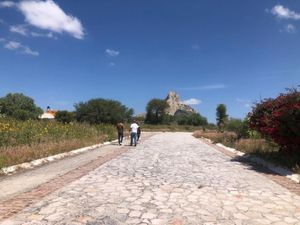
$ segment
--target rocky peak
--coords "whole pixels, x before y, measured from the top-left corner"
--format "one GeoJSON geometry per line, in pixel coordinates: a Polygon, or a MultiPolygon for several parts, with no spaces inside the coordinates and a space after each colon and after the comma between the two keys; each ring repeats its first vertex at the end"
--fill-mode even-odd
{"type": "Polygon", "coordinates": [[[176,92],[172,91],[170,91],[167,96],[166,99],[167,102],[178,102],[179,104],[180,100],[180,97],[179,96],[176,92]]]}
{"type": "Polygon", "coordinates": [[[167,114],[172,115],[179,114],[177,113],[183,114],[196,112],[192,107],[188,105],[181,102],[180,97],[176,92],[172,91],[170,91],[167,96],[166,99],[167,104],[168,102],[169,107],[166,111],[167,114]]]}

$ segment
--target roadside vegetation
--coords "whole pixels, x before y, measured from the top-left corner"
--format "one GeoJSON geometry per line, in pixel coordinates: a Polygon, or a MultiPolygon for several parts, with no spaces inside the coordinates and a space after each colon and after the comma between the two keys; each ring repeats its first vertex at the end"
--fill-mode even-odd
{"type": "Polygon", "coordinates": [[[194,136],[198,138],[205,138],[209,139],[215,143],[221,143],[229,147],[232,147],[248,154],[256,155],[261,157],[276,164],[284,166],[300,174],[300,96],[300,92],[294,89],[291,89],[274,99],[265,99],[255,104],[252,110],[244,120],[229,118],[226,112],[226,105],[220,104],[217,108],[216,117],[218,129],[204,129],[195,131],[194,136]]]}
{"type": "Polygon", "coordinates": [[[171,131],[185,131],[194,132],[194,136],[200,138],[207,138],[216,143],[222,143],[227,146],[235,148],[246,153],[260,156],[298,172],[300,171],[300,92],[293,89],[273,99],[267,99],[257,102],[244,120],[228,117],[226,105],[220,103],[216,108],[216,124],[209,124],[206,118],[199,113],[188,113],[182,112],[173,116],[167,114],[166,110],[168,106],[164,100],[154,98],[147,103],[145,116],[133,117],[134,111],[116,100],[98,98],[75,104],[74,112],[66,111],[60,111],[56,112],[55,120],[42,120],[38,118],[42,111],[31,98],[19,93],[12,93],[0,98],[0,168],[37,159],[43,157],[72,150],[78,148],[111,140],[116,138],[115,123],[122,121],[125,125],[125,136],[129,136],[129,124],[134,118],[141,126],[143,131],[158,131],[162,132],[171,131]]]}
{"type": "Polygon", "coordinates": [[[111,125],[91,125],[83,123],[63,123],[52,121],[31,120],[21,121],[10,118],[0,118],[0,168],[21,163],[64,152],[110,140],[115,139],[115,128],[111,125]]]}
{"type": "MultiPolygon", "coordinates": [[[[121,121],[125,124],[125,137],[129,135],[129,125],[133,118],[133,109],[129,108],[118,101],[107,99],[97,98],[75,104],[75,110],[72,112],[64,110],[55,112],[55,120],[39,119],[39,116],[43,113],[42,109],[35,104],[33,99],[20,93],[10,93],[0,99],[0,168],[26,162],[83,147],[108,141],[116,138],[115,124],[121,121]]],[[[193,131],[201,125],[207,125],[207,120],[199,114],[192,114],[175,117],[165,115],[166,103],[160,100],[151,100],[147,107],[147,118],[135,118],[142,126],[142,131],[193,131]]]]}
{"type": "MultiPolygon", "coordinates": [[[[90,112],[87,109],[84,114],[81,109],[80,113],[76,112],[61,111],[57,112],[57,120],[41,120],[37,118],[43,110],[36,106],[33,99],[22,94],[16,94],[9,94],[0,99],[0,168],[25,162],[56,154],[73,150],[79,148],[112,140],[116,138],[115,127],[107,121],[105,117],[93,114],[99,119],[93,123],[89,119],[94,115],[86,115],[90,112]]],[[[100,103],[96,106],[103,104],[109,105],[105,108],[111,107],[108,112],[114,114],[110,104],[114,104],[118,106],[122,106],[121,104],[110,100],[105,100],[101,99],[100,103]]],[[[77,107],[87,106],[89,103],[80,103],[77,107]]],[[[103,114],[107,115],[106,111],[102,110],[103,114]]]]}

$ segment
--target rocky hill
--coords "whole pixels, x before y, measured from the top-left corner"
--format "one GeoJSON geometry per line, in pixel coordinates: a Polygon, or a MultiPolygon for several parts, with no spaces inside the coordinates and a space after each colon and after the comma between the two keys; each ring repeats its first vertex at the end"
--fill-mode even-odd
{"type": "Polygon", "coordinates": [[[168,94],[167,98],[166,96],[166,102],[168,103],[169,107],[166,111],[167,114],[172,115],[187,114],[192,113],[196,113],[196,111],[190,106],[181,102],[179,95],[175,92],[171,91],[168,94]]]}

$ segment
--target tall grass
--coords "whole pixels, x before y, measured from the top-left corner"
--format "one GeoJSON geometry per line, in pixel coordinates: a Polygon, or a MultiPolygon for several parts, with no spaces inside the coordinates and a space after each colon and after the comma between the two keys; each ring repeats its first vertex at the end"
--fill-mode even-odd
{"type": "Polygon", "coordinates": [[[203,137],[209,139],[214,143],[221,143],[227,146],[235,148],[246,153],[253,154],[260,154],[278,151],[278,146],[275,144],[271,142],[261,138],[257,139],[252,138],[246,139],[238,139],[236,134],[233,132],[219,132],[215,130],[205,131],[198,130],[193,133],[193,137],[199,138],[203,137]]]}
{"type": "Polygon", "coordinates": [[[235,146],[234,147],[239,150],[249,154],[257,154],[261,153],[262,154],[271,152],[278,151],[278,146],[265,140],[266,139],[240,139],[235,142],[235,146]]]}
{"type": "Polygon", "coordinates": [[[193,133],[193,135],[194,137],[199,138],[203,137],[209,139],[215,143],[223,143],[223,144],[228,146],[233,147],[234,143],[237,139],[237,135],[233,132],[229,132],[225,131],[223,132],[219,132],[215,130],[208,130],[204,131],[200,130],[198,130],[193,133]]]}
{"type": "Polygon", "coordinates": [[[2,119],[0,121],[0,168],[3,167],[25,162],[55,154],[72,150],[78,148],[110,140],[116,138],[115,127],[111,125],[102,125],[92,126],[88,124],[82,124],[76,123],[64,124],[53,121],[40,121],[35,120],[19,121],[12,119],[2,119]]]}

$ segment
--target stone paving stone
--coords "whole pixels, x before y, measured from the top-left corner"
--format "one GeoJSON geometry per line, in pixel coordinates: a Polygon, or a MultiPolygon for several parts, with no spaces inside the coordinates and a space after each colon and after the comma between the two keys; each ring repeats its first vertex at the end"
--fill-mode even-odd
{"type": "MultiPolygon", "coordinates": [[[[62,188],[47,196],[6,220],[1,224],[100,224],[111,225],[134,224],[162,225],[235,224],[249,225],[270,224],[300,224],[300,199],[297,195],[257,172],[241,162],[234,161],[226,155],[192,137],[190,133],[163,133],[154,136],[136,147],[104,164],[62,188]]],[[[0,210],[6,210],[4,206],[0,206],[0,210]]]]}

